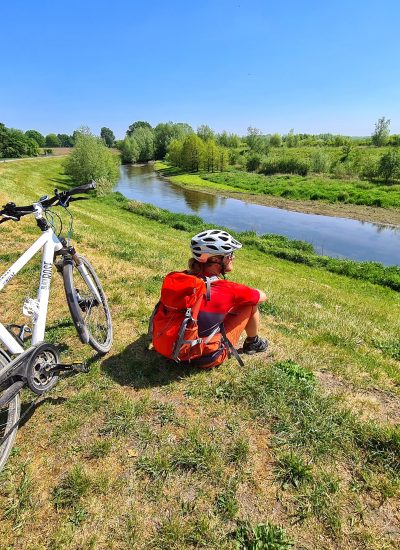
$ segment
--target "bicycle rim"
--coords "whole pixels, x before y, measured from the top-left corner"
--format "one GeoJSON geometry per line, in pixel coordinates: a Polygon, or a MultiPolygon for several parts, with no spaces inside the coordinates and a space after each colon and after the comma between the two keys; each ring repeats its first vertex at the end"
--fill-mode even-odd
{"type": "MultiPolygon", "coordinates": [[[[12,430],[9,436],[4,443],[0,445],[0,471],[2,470],[8,458],[13,446],[18,426],[13,427],[19,419],[20,415],[20,399],[18,394],[5,407],[0,409],[0,442],[4,436],[12,430]]],[[[0,373],[7,365],[9,361],[8,357],[4,354],[0,352],[0,373]]],[[[0,396],[2,393],[3,389],[0,389],[0,396]]]]}
{"type": "Polygon", "coordinates": [[[72,317],[82,341],[89,343],[94,349],[100,353],[107,353],[111,347],[112,343],[112,325],[111,316],[106,297],[99,279],[95,273],[94,269],[86,258],[79,256],[79,260],[84,264],[97,291],[101,299],[100,304],[74,262],[65,266],[64,271],[64,280],[67,299],[72,317]]]}

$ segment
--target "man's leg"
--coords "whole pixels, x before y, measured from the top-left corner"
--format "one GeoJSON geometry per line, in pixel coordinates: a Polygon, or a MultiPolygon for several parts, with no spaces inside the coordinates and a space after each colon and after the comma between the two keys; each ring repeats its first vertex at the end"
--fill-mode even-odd
{"type": "Polygon", "coordinates": [[[252,354],[264,351],[268,348],[268,342],[259,337],[258,334],[260,326],[260,314],[257,306],[243,306],[228,313],[224,320],[224,324],[227,335],[228,338],[235,347],[237,347],[241,334],[245,331],[247,336],[243,346],[243,350],[245,353],[252,354]]]}
{"type": "Polygon", "coordinates": [[[260,327],[260,315],[257,306],[248,305],[237,308],[228,313],[225,318],[224,321],[225,330],[228,338],[235,347],[237,347],[241,334],[245,331],[248,337],[253,337],[257,335],[260,327]]]}

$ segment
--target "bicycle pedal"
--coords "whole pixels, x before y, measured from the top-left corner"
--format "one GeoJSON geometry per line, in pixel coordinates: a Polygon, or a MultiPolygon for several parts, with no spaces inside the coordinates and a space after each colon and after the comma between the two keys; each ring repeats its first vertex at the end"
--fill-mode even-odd
{"type": "Polygon", "coordinates": [[[89,372],[89,368],[86,362],[75,362],[73,363],[72,364],[72,370],[74,370],[76,372],[88,373],[89,372]]]}

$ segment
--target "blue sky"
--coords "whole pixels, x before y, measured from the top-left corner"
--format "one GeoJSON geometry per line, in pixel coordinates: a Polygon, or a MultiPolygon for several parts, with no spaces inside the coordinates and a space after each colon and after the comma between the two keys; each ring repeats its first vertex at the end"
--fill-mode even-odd
{"type": "Polygon", "coordinates": [[[43,133],[72,133],[78,126],[87,125],[97,134],[102,126],[110,127],[121,138],[134,120],[147,120],[153,125],[163,121],[188,122],[195,128],[203,122],[218,131],[225,130],[245,134],[248,126],[254,126],[266,133],[285,133],[292,128],[297,132],[329,132],[353,135],[370,135],[379,116],[391,118],[391,133],[400,133],[400,41],[399,36],[400,2],[395,0],[355,0],[328,2],[313,0],[287,0],[283,2],[264,0],[164,1],[140,2],[124,0],[71,0],[67,2],[14,0],[2,5],[0,12],[0,120],[8,126],[24,129],[37,129],[43,133]]]}

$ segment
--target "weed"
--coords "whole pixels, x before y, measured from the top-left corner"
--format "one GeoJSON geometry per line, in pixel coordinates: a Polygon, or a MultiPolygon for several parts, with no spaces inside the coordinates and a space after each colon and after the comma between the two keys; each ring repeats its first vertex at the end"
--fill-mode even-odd
{"type": "Polygon", "coordinates": [[[68,522],[74,526],[74,527],[78,527],[79,526],[87,519],[88,515],[87,511],[83,508],[79,506],[76,506],[73,511],[71,515],[68,518],[68,522]]]}
{"type": "Polygon", "coordinates": [[[54,488],[52,498],[54,504],[57,509],[64,508],[69,508],[77,506],[82,497],[83,497],[88,493],[92,486],[91,479],[83,469],[81,465],[75,465],[65,476],[61,483],[54,488]]]}
{"type": "Polygon", "coordinates": [[[169,457],[162,453],[158,453],[151,456],[144,456],[139,458],[136,466],[138,470],[144,473],[149,477],[154,480],[164,479],[172,470],[171,463],[169,457]]]}
{"type": "Polygon", "coordinates": [[[87,452],[85,456],[89,459],[98,459],[103,458],[108,455],[112,447],[112,440],[103,438],[94,442],[91,447],[87,452]]]}
{"type": "Polygon", "coordinates": [[[226,457],[227,462],[239,465],[246,463],[249,455],[249,444],[248,440],[243,437],[238,437],[233,443],[227,450],[226,457]]]}
{"type": "Polygon", "coordinates": [[[290,451],[282,454],[278,457],[275,468],[276,479],[281,483],[284,489],[291,485],[297,488],[299,485],[312,479],[312,468],[303,458],[294,452],[290,451]]]}
{"type": "Polygon", "coordinates": [[[234,487],[228,486],[225,490],[217,495],[215,501],[215,506],[218,513],[222,515],[222,517],[226,519],[233,520],[237,513],[239,508],[238,502],[236,496],[236,491],[234,487]]]}
{"type": "Polygon", "coordinates": [[[219,448],[214,444],[203,440],[204,434],[202,434],[196,429],[191,429],[187,434],[185,438],[178,443],[174,448],[172,454],[172,462],[173,466],[181,470],[196,471],[206,471],[212,469],[218,461],[219,455],[219,448]]]}
{"type": "Polygon", "coordinates": [[[154,409],[157,414],[158,419],[162,427],[163,426],[169,423],[177,423],[177,418],[175,408],[172,404],[168,403],[154,403],[154,409]]]}
{"type": "Polygon", "coordinates": [[[20,474],[20,478],[15,488],[14,495],[9,498],[4,510],[4,518],[9,519],[13,522],[15,528],[19,528],[23,523],[25,514],[31,510],[35,506],[32,494],[33,492],[33,484],[27,467],[28,465],[26,462],[21,465],[19,473],[20,474]]]}
{"type": "Polygon", "coordinates": [[[269,550],[286,550],[294,546],[293,542],[287,536],[283,528],[275,525],[269,522],[265,524],[260,524],[253,527],[249,521],[243,521],[238,523],[236,530],[232,533],[232,537],[236,544],[236,547],[240,550],[256,550],[260,549],[269,550]]]}

